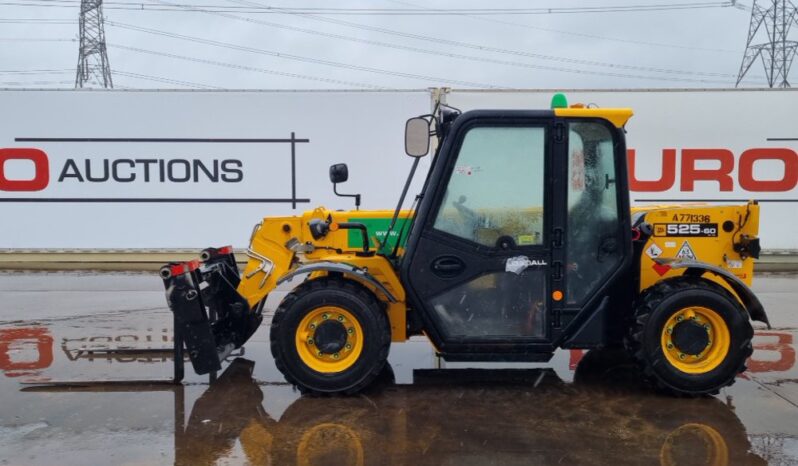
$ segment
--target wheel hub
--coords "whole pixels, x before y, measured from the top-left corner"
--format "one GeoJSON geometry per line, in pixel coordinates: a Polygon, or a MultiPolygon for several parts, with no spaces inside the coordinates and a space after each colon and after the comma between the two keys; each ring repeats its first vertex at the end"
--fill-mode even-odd
{"type": "Polygon", "coordinates": [[[672,341],[676,348],[687,355],[696,356],[701,354],[708,345],[710,340],[708,332],[705,327],[694,320],[688,320],[680,322],[674,326],[672,333],[672,341]]]}
{"type": "Polygon", "coordinates": [[[729,353],[731,345],[731,337],[729,329],[726,323],[719,313],[709,308],[701,306],[688,306],[674,312],[666,321],[661,330],[661,347],[667,362],[680,371],[690,374],[703,374],[711,371],[719,366],[729,353]]]}
{"type": "Polygon", "coordinates": [[[323,373],[336,373],[345,370],[353,365],[358,359],[363,349],[363,331],[361,325],[352,313],[343,308],[335,306],[322,306],[308,312],[300,322],[296,330],[295,339],[296,351],[303,363],[313,370],[323,373]]]}
{"type": "Polygon", "coordinates": [[[325,354],[332,354],[337,353],[344,348],[347,340],[347,331],[344,325],[337,321],[331,320],[327,320],[319,324],[315,332],[314,337],[315,344],[319,351],[325,354]]]}

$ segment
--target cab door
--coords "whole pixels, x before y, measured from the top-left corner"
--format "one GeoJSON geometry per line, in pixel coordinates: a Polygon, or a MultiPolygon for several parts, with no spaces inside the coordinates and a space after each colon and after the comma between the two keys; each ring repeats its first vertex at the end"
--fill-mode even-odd
{"type": "Polygon", "coordinates": [[[446,353],[534,353],[535,347],[545,352],[550,346],[551,293],[553,282],[562,279],[561,265],[554,278],[552,263],[561,260],[551,244],[562,244],[563,218],[551,215],[556,202],[566,203],[555,193],[564,192],[563,169],[555,169],[554,152],[559,145],[552,142],[558,136],[562,139],[562,128],[556,129],[552,112],[496,112],[480,111],[460,115],[441,151],[427,185],[402,265],[402,276],[413,308],[421,312],[427,332],[440,351],[446,353]]]}

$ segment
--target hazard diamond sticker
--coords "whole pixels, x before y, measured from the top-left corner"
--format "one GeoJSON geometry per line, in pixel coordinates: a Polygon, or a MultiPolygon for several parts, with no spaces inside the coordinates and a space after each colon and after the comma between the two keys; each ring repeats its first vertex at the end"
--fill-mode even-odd
{"type": "Polygon", "coordinates": [[[645,251],[645,252],[649,257],[653,259],[658,257],[661,255],[663,251],[656,243],[652,243],[645,251]]]}
{"type": "Polygon", "coordinates": [[[684,241],[676,256],[676,258],[682,259],[686,259],[695,260],[697,259],[695,254],[688,242],[684,241]]]}

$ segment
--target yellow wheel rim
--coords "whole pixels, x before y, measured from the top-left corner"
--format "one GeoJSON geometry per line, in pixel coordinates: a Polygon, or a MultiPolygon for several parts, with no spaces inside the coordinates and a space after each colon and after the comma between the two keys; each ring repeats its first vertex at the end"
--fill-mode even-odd
{"type": "Polygon", "coordinates": [[[693,458],[701,452],[695,450],[695,445],[688,441],[693,438],[698,439],[703,443],[706,448],[705,453],[705,464],[716,466],[724,466],[729,464],[729,456],[728,447],[722,435],[711,427],[703,424],[691,423],[682,426],[670,433],[663,445],[660,452],[660,464],[663,466],[672,466],[679,463],[676,457],[680,448],[687,454],[693,458]],[[685,446],[675,445],[686,439],[685,446]],[[689,448],[689,451],[684,451],[685,448],[689,448]]]}
{"type": "Polygon", "coordinates": [[[352,313],[342,308],[334,306],[324,306],[312,310],[304,317],[297,328],[295,338],[295,344],[299,357],[309,368],[321,373],[335,373],[343,371],[352,366],[359,358],[363,348],[363,334],[362,327],[352,313]],[[335,325],[337,332],[339,327],[345,331],[346,339],[342,346],[335,351],[323,351],[319,348],[317,330],[323,325],[335,325]]]}
{"type": "Polygon", "coordinates": [[[661,344],[662,350],[669,363],[680,371],[691,374],[701,374],[709,372],[719,366],[728,354],[730,343],[730,333],[725,321],[719,314],[709,308],[693,306],[682,308],[670,316],[663,328],[661,334],[661,344]],[[697,354],[691,354],[686,352],[673,341],[673,334],[677,327],[686,324],[696,324],[702,327],[706,333],[708,338],[707,345],[697,354]]]}
{"type": "Polygon", "coordinates": [[[312,427],[307,432],[303,433],[302,437],[297,448],[297,465],[306,466],[324,461],[313,461],[319,458],[327,459],[331,457],[341,461],[340,464],[359,466],[364,465],[364,449],[360,437],[351,429],[343,425],[332,423],[324,423],[312,427]]]}

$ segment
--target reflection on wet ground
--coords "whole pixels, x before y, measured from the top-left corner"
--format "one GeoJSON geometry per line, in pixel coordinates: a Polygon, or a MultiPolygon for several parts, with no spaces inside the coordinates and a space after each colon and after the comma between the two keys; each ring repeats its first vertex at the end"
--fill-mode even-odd
{"type": "MultiPolygon", "coordinates": [[[[549,369],[506,370],[489,374],[472,370],[428,370],[413,385],[397,386],[390,383],[391,374],[386,374],[382,386],[363,396],[343,399],[300,397],[285,410],[278,423],[259,408],[265,393],[250,377],[251,362],[240,358],[195,402],[186,428],[178,431],[176,463],[189,465],[215,462],[224,456],[238,439],[248,460],[255,464],[432,464],[658,464],[765,464],[765,460],[751,453],[745,429],[730,407],[718,400],[666,400],[634,390],[613,390],[614,383],[603,379],[604,367],[582,368],[611,361],[600,357],[584,359],[579,366],[575,383],[566,385],[549,369]],[[580,371],[597,371],[579,379],[580,371]]],[[[615,367],[616,376],[629,369],[615,367]]]]}
{"type": "Polygon", "coordinates": [[[448,364],[438,360],[425,340],[413,341],[392,347],[391,366],[369,392],[357,397],[306,397],[285,383],[274,367],[268,352],[266,324],[218,377],[190,376],[183,386],[167,383],[171,373],[171,328],[169,311],[155,303],[164,297],[155,276],[143,274],[0,274],[0,403],[0,464],[158,464],[385,465],[644,464],[798,464],[798,379],[794,341],[796,319],[787,305],[798,297],[795,276],[762,277],[755,283],[776,328],[758,331],[749,370],[718,397],[687,399],[663,397],[639,385],[635,368],[622,353],[606,351],[561,351],[546,365],[480,365],[448,364]],[[91,307],[98,290],[107,303],[114,292],[123,302],[102,310],[91,307]],[[57,386],[30,384],[50,381],[73,381],[57,386]],[[111,347],[126,349],[123,353],[104,352],[111,347]],[[146,379],[148,383],[114,383],[146,379]]]}

